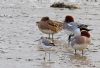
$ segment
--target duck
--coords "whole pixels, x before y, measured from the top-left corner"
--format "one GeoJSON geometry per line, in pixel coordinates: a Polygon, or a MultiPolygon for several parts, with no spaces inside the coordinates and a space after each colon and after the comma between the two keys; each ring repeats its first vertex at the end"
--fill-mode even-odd
{"type": "Polygon", "coordinates": [[[77,27],[80,27],[77,25],[79,24],[74,21],[74,17],[70,15],[67,15],[65,18],[63,25],[63,29],[70,32],[66,33],[69,34],[73,33],[75,35],[80,35],[81,34],[80,30],[81,29],[77,27]]]}
{"type": "Polygon", "coordinates": [[[68,37],[68,46],[70,44],[70,40],[72,36],[77,36],[81,35],[81,31],[83,30],[90,31],[93,29],[88,29],[88,26],[90,25],[78,23],[74,21],[74,17],[70,15],[66,15],[63,25],[64,25],[63,28],[63,29],[67,31],[68,37]]]}
{"type": "Polygon", "coordinates": [[[70,42],[71,46],[75,51],[75,56],[77,53],[76,54],[77,50],[83,51],[82,52],[82,56],[84,53],[84,49],[87,49],[89,46],[91,42],[91,33],[90,35],[89,31],[83,30],[81,31],[81,35],[77,36],[73,36],[73,38],[71,38],[70,42]]]}
{"type": "Polygon", "coordinates": [[[52,44],[54,41],[53,35],[59,32],[63,29],[63,25],[62,22],[51,20],[50,19],[47,15],[46,17],[42,17],[40,21],[36,22],[40,31],[45,34],[48,34],[50,36],[48,38],[52,40],[52,44]],[[51,35],[52,37],[53,38],[50,37],[51,35]]]}

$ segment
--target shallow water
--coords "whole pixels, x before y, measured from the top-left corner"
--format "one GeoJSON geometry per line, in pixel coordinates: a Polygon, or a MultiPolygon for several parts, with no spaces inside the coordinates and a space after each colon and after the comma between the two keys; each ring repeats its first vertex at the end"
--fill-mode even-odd
{"type": "MultiPolygon", "coordinates": [[[[26,1],[27,2],[23,2],[23,4],[19,2],[17,2],[13,4],[10,3],[12,2],[3,2],[1,5],[0,3],[0,68],[40,68],[80,68],[100,68],[100,57],[99,59],[100,53],[100,30],[99,32],[100,26],[100,4],[95,5],[90,3],[89,3],[86,5],[82,4],[81,7],[81,9],[71,10],[63,8],[62,9],[56,8],[50,8],[44,7],[40,8],[34,7],[35,6],[31,3],[26,1]],[[51,55],[51,60],[49,63],[48,58],[48,54],[47,52],[46,61],[43,60],[45,52],[43,50],[39,50],[38,46],[39,40],[41,36],[47,36],[39,31],[38,27],[37,27],[35,22],[40,20],[42,16],[49,16],[51,19],[56,20],[63,21],[66,15],[72,15],[75,17],[75,21],[78,22],[90,25],[89,28],[93,29],[91,32],[92,38],[92,42],[89,48],[90,49],[85,50],[85,52],[84,56],[81,56],[81,52],[78,52],[78,55],[75,56],[74,54],[74,50],[72,48],[68,47],[67,42],[67,38],[68,36],[66,32],[62,31],[57,34],[54,35],[55,38],[59,40],[62,40],[63,44],[62,42],[59,46],[59,43],[58,46],[52,47],[53,50],[50,51],[51,55]],[[6,5],[4,4],[5,3],[6,3],[6,5]],[[61,45],[62,43],[63,45],[61,45]]],[[[45,6],[44,4],[43,6],[45,6]]]]}

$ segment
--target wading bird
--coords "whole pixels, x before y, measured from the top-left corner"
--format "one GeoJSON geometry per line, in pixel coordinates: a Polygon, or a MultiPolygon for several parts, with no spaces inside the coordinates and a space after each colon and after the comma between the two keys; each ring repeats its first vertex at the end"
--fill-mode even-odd
{"type": "Polygon", "coordinates": [[[42,19],[40,21],[36,22],[40,31],[46,34],[49,34],[49,39],[52,39],[52,43],[54,43],[54,40],[53,35],[57,33],[62,30],[63,26],[63,24],[61,22],[50,20],[49,17],[42,17],[42,19]],[[52,35],[52,38],[50,38],[50,35],[52,35]]]}

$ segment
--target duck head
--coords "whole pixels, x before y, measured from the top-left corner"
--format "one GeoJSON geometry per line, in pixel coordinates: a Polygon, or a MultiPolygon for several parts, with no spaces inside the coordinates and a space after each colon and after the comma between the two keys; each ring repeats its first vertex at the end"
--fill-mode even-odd
{"type": "Polygon", "coordinates": [[[41,21],[47,22],[46,21],[50,20],[49,17],[45,16],[47,17],[42,17],[41,20],[36,22],[37,26],[41,21]]]}
{"type": "Polygon", "coordinates": [[[47,17],[43,17],[42,16],[41,21],[46,21],[50,20],[49,17],[45,16],[47,17]]]}
{"type": "Polygon", "coordinates": [[[81,36],[84,36],[90,38],[90,33],[89,32],[84,30],[85,31],[81,31],[81,36]]]}
{"type": "Polygon", "coordinates": [[[67,23],[74,22],[74,18],[71,16],[69,15],[65,17],[65,22],[67,23]]]}

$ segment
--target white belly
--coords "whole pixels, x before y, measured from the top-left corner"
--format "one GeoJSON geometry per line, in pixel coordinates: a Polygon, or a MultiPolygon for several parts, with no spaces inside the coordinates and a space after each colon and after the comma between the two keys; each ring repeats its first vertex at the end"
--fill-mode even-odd
{"type": "Polygon", "coordinates": [[[75,36],[77,36],[81,35],[80,29],[78,28],[73,31],[73,32],[75,36]]]}
{"type": "Polygon", "coordinates": [[[48,34],[53,34],[56,33],[50,30],[44,30],[46,29],[42,30],[44,29],[40,29],[43,33],[48,34]]]}

